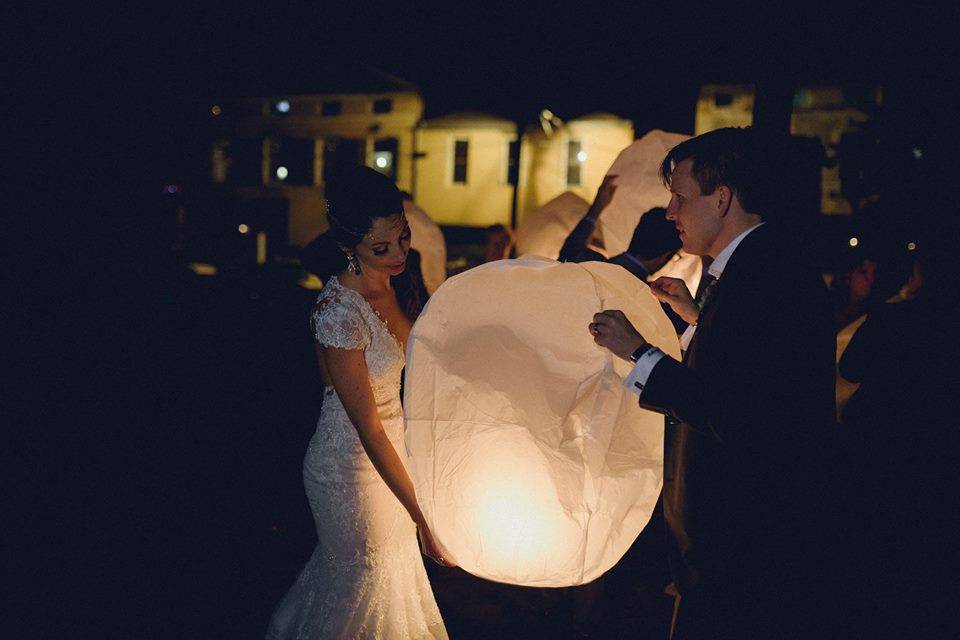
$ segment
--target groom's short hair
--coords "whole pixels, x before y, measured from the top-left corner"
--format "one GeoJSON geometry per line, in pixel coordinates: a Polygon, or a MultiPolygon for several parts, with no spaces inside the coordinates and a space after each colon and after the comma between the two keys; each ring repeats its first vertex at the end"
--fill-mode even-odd
{"type": "Polygon", "coordinates": [[[737,196],[744,210],[765,217],[774,202],[774,156],[772,140],[761,136],[751,127],[727,127],[708,132],[682,142],[671,149],[661,164],[660,172],[663,183],[669,187],[671,175],[676,165],[689,158],[693,159],[692,174],[704,195],[711,194],[721,185],[729,187],[737,196]]]}

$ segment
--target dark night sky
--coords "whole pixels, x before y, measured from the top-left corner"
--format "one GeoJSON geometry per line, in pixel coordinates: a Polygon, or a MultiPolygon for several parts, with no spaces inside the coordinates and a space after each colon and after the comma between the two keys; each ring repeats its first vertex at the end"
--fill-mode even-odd
{"type": "Polygon", "coordinates": [[[959,8],[939,9],[915,3],[907,8],[877,10],[863,3],[856,7],[770,7],[757,11],[730,12],[684,8],[677,4],[581,6],[572,10],[560,6],[502,8],[487,2],[469,8],[455,2],[426,9],[422,3],[365,4],[360,2],[238,8],[217,2],[130,4],[96,13],[84,7],[69,14],[54,8],[35,7],[34,27],[20,30],[26,44],[16,50],[23,61],[41,60],[30,79],[46,95],[30,105],[53,123],[57,134],[23,146],[43,157],[43,163],[64,162],[55,172],[67,185],[66,206],[94,183],[103,193],[91,192],[90,210],[115,209],[114,235],[121,238],[136,223],[129,216],[167,180],[178,180],[186,142],[196,141],[200,128],[191,129],[183,113],[183,98],[306,92],[322,77],[324,66],[349,61],[365,62],[417,84],[426,99],[427,118],[459,110],[483,110],[528,124],[546,106],[566,120],[594,111],[609,111],[633,120],[637,133],[653,128],[691,132],[697,88],[705,82],[769,82],[881,84],[886,88],[887,113],[898,128],[941,139],[956,119],[959,8]],[[81,161],[61,159],[65,149],[83,150],[81,161]],[[117,206],[103,207],[103,199],[117,200],[117,206]]]}
{"type": "MultiPolygon", "coordinates": [[[[953,39],[948,38],[944,25],[959,24],[955,8],[952,16],[919,6],[881,10],[867,6],[795,9],[779,7],[725,14],[717,10],[679,10],[667,4],[640,6],[636,3],[563,9],[555,6],[499,9],[487,2],[468,9],[456,2],[427,9],[418,3],[369,4],[353,2],[347,7],[334,2],[296,8],[273,6],[239,10],[207,3],[181,8],[166,4],[147,10],[130,6],[89,27],[96,46],[110,64],[103,80],[149,96],[231,93],[247,94],[309,86],[325,64],[352,59],[366,62],[418,84],[426,97],[428,116],[464,109],[485,110],[516,119],[533,119],[540,108],[548,107],[567,119],[595,110],[611,111],[638,120],[638,128],[681,126],[692,117],[691,99],[702,82],[754,81],[768,77],[794,77],[804,81],[881,82],[925,86],[952,66],[953,39]]],[[[94,57],[95,73],[106,70],[94,57]]]]}

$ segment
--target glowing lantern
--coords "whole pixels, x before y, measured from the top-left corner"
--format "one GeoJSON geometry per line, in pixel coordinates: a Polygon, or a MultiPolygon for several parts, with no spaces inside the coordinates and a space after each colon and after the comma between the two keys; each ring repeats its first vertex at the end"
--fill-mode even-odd
{"type": "Polygon", "coordinates": [[[427,213],[412,201],[405,199],[403,203],[405,214],[412,233],[411,242],[411,247],[420,253],[421,259],[421,270],[426,290],[431,294],[446,280],[446,267],[447,251],[444,236],[438,225],[431,219],[427,213]]]}
{"type": "Polygon", "coordinates": [[[558,257],[564,242],[569,234],[586,213],[591,205],[571,191],[567,191],[525,216],[517,231],[517,251],[519,255],[539,256],[554,259],[558,257]]]}
{"type": "Polygon", "coordinates": [[[650,518],[662,485],[663,416],[639,408],[636,397],[621,386],[631,365],[596,345],[586,328],[594,313],[604,309],[620,308],[649,340],[677,358],[680,347],[672,327],[647,286],[618,266],[598,262],[577,264],[529,258],[488,263],[451,278],[434,294],[413,329],[408,343],[404,403],[409,467],[423,511],[443,550],[465,570],[489,580],[531,586],[567,586],[586,583],[599,577],[620,559],[650,518]]]}

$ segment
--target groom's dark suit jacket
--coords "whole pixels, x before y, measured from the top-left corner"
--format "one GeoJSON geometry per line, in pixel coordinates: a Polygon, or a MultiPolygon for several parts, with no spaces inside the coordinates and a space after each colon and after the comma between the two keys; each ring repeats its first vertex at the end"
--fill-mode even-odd
{"type": "Polygon", "coordinates": [[[771,581],[787,580],[810,559],[811,525],[824,526],[818,507],[826,489],[825,449],[832,437],[834,409],[834,337],[826,291],[820,275],[805,267],[793,242],[768,223],[748,234],[733,253],[702,312],[696,332],[681,364],[666,356],[654,367],[639,401],[643,406],[667,414],[665,479],[663,499],[665,517],[678,547],[673,570],[681,593],[702,587],[763,589],[771,587],[771,581]]]}

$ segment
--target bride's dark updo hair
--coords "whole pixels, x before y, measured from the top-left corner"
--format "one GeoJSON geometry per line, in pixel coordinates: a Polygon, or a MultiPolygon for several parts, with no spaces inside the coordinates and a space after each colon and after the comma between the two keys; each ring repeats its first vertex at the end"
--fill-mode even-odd
{"type": "Polygon", "coordinates": [[[390,218],[403,212],[403,199],[400,191],[388,177],[368,167],[358,166],[348,169],[331,179],[326,186],[328,231],[320,235],[305,247],[301,254],[301,264],[307,270],[315,274],[324,281],[346,268],[347,260],[339,245],[355,249],[372,227],[375,218],[390,218]]]}
{"type": "MultiPolygon", "coordinates": [[[[330,180],[326,187],[328,231],[320,235],[303,248],[300,258],[303,268],[319,277],[325,284],[331,276],[342,272],[347,266],[347,259],[340,245],[354,250],[371,229],[375,218],[387,218],[403,213],[403,195],[388,177],[368,167],[358,166],[347,170],[330,180]]],[[[408,264],[404,272],[391,278],[399,304],[411,321],[416,319],[428,297],[420,271],[419,254],[412,250],[408,255],[408,264]]]]}

